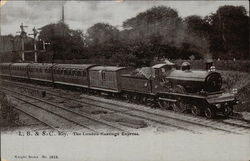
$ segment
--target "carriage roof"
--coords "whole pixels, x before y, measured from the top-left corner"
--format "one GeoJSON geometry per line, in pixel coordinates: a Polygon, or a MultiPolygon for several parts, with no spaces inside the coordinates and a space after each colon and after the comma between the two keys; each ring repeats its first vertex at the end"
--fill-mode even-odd
{"type": "Polygon", "coordinates": [[[55,64],[47,63],[33,63],[28,65],[30,66],[28,67],[35,68],[35,67],[42,68],[46,68],[51,67],[55,64]]]}
{"type": "Polygon", "coordinates": [[[14,63],[10,65],[13,66],[17,66],[22,67],[26,67],[31,63],[14,63]]]}
{"type": "Polygon", "coordinates": [[[109,71],[114,72],[124,69],[128,69],[126,67],[122,67],[110,66],[95,66],[91,68],[88,70],[93,71],[109,71]]]}
{"type": "Polygon", "coordinates": [[[58,68],[61,69],[80,69],[85,70],[91,67],[96,66],[95,64],[58,64],[54,66],[54,67],[58,69],[58,68]]]}
{"type": "Polygon", "coordinates": [[[13,63],[0,63],[0,66],[8,66],[12,64],[13,63]]]}

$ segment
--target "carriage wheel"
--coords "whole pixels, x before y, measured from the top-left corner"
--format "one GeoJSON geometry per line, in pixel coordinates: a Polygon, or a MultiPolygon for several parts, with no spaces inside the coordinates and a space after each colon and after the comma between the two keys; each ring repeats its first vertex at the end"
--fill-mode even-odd
{"type": "Polygon", "coordinates": [[[201,108],[199,106],[195,105],[191,105],[191,112],[194,116],[198,116],[201,115],[201,108]]]}
{"type": "Polygon", "coordinates": [[[213,118],[215,116],[215,112],[213,108],[209,107],[207,107],[204,111],[205,116],[209,119],[213,118]]]}
{"type": "Polygon", "coordinates": [[[147,100],[147,97],[143,96],[142,96],[140,100],[141,105],[142,104],[146,104],[147,100]]]}
{"type": "Polygon", "coordinates": [[[231,106],[225,106],[223,111],[223,115],[226,117],[230,117],[228,116],[231,115],[233,110],[231,106]]]}

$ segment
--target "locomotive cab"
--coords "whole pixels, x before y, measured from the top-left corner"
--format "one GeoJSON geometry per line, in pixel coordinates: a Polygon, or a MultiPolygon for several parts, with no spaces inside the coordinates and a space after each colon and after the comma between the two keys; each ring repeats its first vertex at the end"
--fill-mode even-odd
{"type": "Polygon", "coordinates": [[[171,71],[176,69],[175,66],[175,64],[168,61],[167,60],[165,64],[157,64],[153,66],[152,67],[154,71],[154,77],[160,79],[158,78],[163,78],[167,76],[171,71]]]}
{"type": "Polygon", "coordinates": [[[175,65],[175,64],[168,61],[164,64],[159,64],[152,66],[152,68],[154,71],[154,76],[152,80],[152,93],[168,92],[171,91],[171,83],[167,78],[167,76],[171,74],[172,71],[176,70],[175,65]]]}

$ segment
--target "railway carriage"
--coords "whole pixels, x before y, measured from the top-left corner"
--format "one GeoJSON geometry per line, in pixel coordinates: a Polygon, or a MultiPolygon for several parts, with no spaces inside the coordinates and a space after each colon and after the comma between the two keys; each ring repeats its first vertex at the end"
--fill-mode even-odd
{"type": "Polygon", "coordinates": [[[11,77],[19,78],[24,79],[25,79],[29,78],[28,71],[28,67],[29,63],[14,63],[10,65],[10,71],[11,77]]]}
{"type": "Polygon", "coordinates": [[[77,86],[81,87],[88,88],[90,83],[89,82],[89,76],[88,69],[97,65],[93,64],[58,64],[53,67],[53,75],[54,83],[60,84],[77,86]]]}
{"type": "Polygon", "coordinates": [[[52,75],[51,71],[53,66],[53,64],[43,64],[37,63],[33,63],[28,65],[28,74],[30,79],[35,80],[41,81],[52,82],[52,75]]]}
{"type": "Polygon", "coordinates": [[[4,77],[8,76],[6,77],[10,76],[11,72],[10,74],[10,67],[12,63],[1,63],[0,66],[0,75],[2,76],[6,76],[4,77]]]}
{"type": "Polygon", "coordinates": [[[121,92],[122,87],[121,86],[121,75],[127,73],[132,69],[124,67],[106,66],[96,66],[90,68],[89,71],[90,89],[102,90],[108,92],[112,92],[117,93],[121,92]]]}

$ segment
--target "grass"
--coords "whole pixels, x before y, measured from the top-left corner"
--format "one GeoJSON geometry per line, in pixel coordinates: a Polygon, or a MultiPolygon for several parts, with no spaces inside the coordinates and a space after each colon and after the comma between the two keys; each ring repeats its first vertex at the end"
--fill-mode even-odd
{"type": "Polygon", "coordinates": [[[0,126],[3,127],[8,127],[13,125],[16,123],[14,123],[18,117],[18,114],[13,110],[14,108],[10,101],[7,98],[6,94],[2,92],[0,92],[0,126]]]}
{"type": "Polygon", "coordinates": [[[235,110],[239,112],[250,112],[250,73],[233,71],[221,71],[222,76],[223,80],[223,87],[227,92],[233,90],[231,89],[235,88],[238,90],[238,94],[236,96],[240,101],[240,103],[239,104],[235,106],[235,110]]]}

